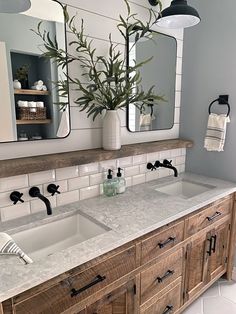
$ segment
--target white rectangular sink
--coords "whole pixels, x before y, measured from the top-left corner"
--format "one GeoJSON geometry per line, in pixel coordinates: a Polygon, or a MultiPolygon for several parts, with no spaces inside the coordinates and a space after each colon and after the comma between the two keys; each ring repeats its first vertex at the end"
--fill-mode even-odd
{"type": "Polygon", "coordinates": [[[108,228],[87,218],[80,214],[76,214],[62,219],[47,223],[31,229],[28,229],[12,235],[12,237],[21,249],[27,254],[34,260],[37,260],[87,240],[111,230],[108,228]]]}
{"type": "Polygon", "coordinates": [[[178,181],[177,181],[161,187],[156,187],[155,190],[159,192],[167,194],[172,196],[176,196],[187,199],[203,193],[212,189],[216,187],[215,186],[199,183],[183,179],[178,181]]]}

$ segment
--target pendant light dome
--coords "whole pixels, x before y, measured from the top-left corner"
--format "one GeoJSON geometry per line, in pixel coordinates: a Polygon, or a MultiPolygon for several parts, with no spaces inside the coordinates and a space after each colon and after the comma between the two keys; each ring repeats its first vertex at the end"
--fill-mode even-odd
{"type": "MultiPolygon", "coordinates": [[[[199,15],[196,9],[188,5],[187,1],[185,0],[173,0],[168,8],[164,9],[160,14],[160,15],[157,20],[157,25],[164,28],[169,28],[174,29],[185,28],[193,26],[198,24],[201,20],[199,15]]],[[[151,5],[157,5],[159,1],[155,0],[148,0],[151,5]]]]}
{"type": "Polygon", "coordinates": [[[0,0],[0,13],[18,13],[27,11],[31,6],[31,4],[30,0],[0,0]]]}

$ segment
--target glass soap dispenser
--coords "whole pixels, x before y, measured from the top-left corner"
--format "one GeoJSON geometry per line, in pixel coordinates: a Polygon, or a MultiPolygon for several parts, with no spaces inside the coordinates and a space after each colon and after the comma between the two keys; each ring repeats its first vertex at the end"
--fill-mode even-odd
{"type": "Polygon", "coordinates": [[[118,171],[116,181],[116,188],[117,194],[121,194],[125,192],[126,190],[126,182],[125,178],[122,177],[121,168],[118,168],[118,171]]]}
{"type": "Polygon", "coordinates": [[[107,197],[114,196],[117,194],[116,187],[116,183],[112,176],[112,171],[110,168],[108,171],[107,179],[104,181],[103,186],[104,195],[109,196],[107,197]]]}

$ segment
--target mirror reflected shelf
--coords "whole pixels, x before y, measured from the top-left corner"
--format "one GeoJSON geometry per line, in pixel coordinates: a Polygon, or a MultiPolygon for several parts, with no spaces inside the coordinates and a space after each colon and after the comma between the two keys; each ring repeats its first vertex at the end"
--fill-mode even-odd
{"type": "Polygon", "coordinates": [[[46,31],[49,31],[53,38],[56,38],[58,44],[61,49],[66,49],[66,36],[64,14],[62,5],[59,2],[51,0],[44,0],[44,6],[37,0],[32,0],[30,9],[19,14],[14,14],[0,13],[0,88],[5,91],[2,95],[0,106],[0,123],[1,127],[0,132],[0,142],[25,141],[62,138],[67,136],[70,123],[69,116],[69,99],[63,99],[63,102],[67,104],[65,112],[60,105],[62,98],[55,82],[67,80],[67,69],[62,69],[57,63],[50,59],[42,56],[43,52],[42,48],[43,44],[41,40],[35,33],[40,22],[46,31]],[[66,123],[66,132],[59,131],[62,121],[66,123]],[[66,119],[62,116],[66,113],[66,119]]]}

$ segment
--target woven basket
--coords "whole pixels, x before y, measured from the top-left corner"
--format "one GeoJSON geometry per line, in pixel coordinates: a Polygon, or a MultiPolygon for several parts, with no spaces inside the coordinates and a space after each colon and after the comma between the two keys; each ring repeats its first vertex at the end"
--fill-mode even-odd
{"type": "Polygon", "coordinates": [[[19,109],[18,107],[18,119],[21,120],[45,120],[46,118],[46,108],[33,108],[29,107],[25,108],[24,107],[20,107],[19,109]]]}

